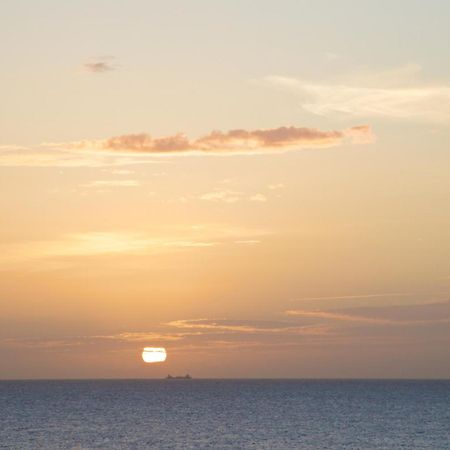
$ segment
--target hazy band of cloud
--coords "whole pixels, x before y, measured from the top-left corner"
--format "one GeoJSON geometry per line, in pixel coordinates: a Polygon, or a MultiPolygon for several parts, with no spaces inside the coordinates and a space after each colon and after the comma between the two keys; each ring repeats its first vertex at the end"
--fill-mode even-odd
{"type": "Polygon", "coordinates": [[[360,117],[386,117],[407,120],[431,121],[448,124],[450,117],[450,85],[443,83],[426,83],[415,79],[415,75],[421,68],[414,65],[399,68],[394,70],[356,76],[349,75],[346,80],[338,80],[320,83],[306,80],[283,76],[269,76],[264,78],[264,82],[287,90],[296,94],[303,109],[317,115],[327,115],[336,114],[360,117]]]}
{"type": "Polygon", "coordinates": [[[332,147],[346,143],[355,144],[365,144],[373,141],[373,135],[371,129],[368,125],[360,125],[343,130],[322,131],[317,129],[294,126],[252,130],[238,129],[225,132],[219,131],[214,131],[204,136],[191,140],[182,133],[156,138],[144,133],[119,136],[104,140],[85,140],[63,143],[44,143],[45,146],[67,150],[87,150],[113,152],[122,152],[144,154],[171,154],[194,153],[223,154],[276,152],[307,148],[323,148],[332,147]]]}
{"type": "Polygon", "coordinates": [[[379,325],[417,325],[435,323],[450,323],[450,318],[434,319],[401,320],[390,318],[379,317],[359,316],[351,314],[347,314],[338,312],[324,311],[294,310],[289,310],[285,312],[288,316],[294,316],[306,318],[311,318],[324,319],[336,321],[352,322],[379,325]]]}
{"type": "Polygon", "coordinates": [[[397,305],[374,307],[347,308],[331,311],[290,311],[284,319],[261,320],[213,318],[193,319],[179,319],[164,323],[155,324],[147,330],[120,330],[106,334],[42,337],[18,336],[0,339],[0,347],[26,348],[56,352],[65,351],[69,348],[85,351],[95,348],[97,352],[104,350],[124,351],[135,350],[137,346],[151,345],[167,347],[170,351],[193,351],[216,352],[224,349],[241,348],[267,349],[270,345],[277,349],[302,345],[332,345],[337,343],[354,344],[358,345],[362,342],[382,343],[388,341],[394,343],[408,343],[429,341],[430,336],[444,343],[449,341],[448,325],[450,321],[450,302],[427,304],[397,305]]]}
{"type": "Polygon", "coordinates": [[[250,195],[244,194],[243,192],[226,189],[224,190],[216,189],[216,190],[202,194],[199,198],[200,200],[216,202],[233,203],[239,202],[244,200],[252,202],[263,203],[267,202],[267,197],[261,193],[257,193],[250,195]]]}
{"type": "Polygon", "coordinates": [[[82,184],[81,187],[92,188],[99,188],[105,187],[103,188],[114,187],[136,187],[140,186],[140,182],[136,180],[129,179],[125,180],[96,180],[86,183],[82,184]]]}
{"type": "Polygon", "coordinates": [[[362,299],[371,298],[394,297],[400,297],[413,295],[410,293],[376,293],[374,294],[362,294],[352,295],[330,296],[309,297],[295,298],[290,301],[301,301],[322,300],[329,300],[352,299],[362,299]]]}
{"type": "Polygon", "coordinates": [[[151,155],[144,154],[140,155],[134,155],[114,154],[96,151],[90,152],[70,151],[63,149],[44,149],[28,148],[11,145],[7,146],[0,146],[0,167],[35,167],[39,168],[54,167],[62,168],[107,167],[114,167],[127,166],[139,164],[166,164],[170,161],[159,159],[150,159],[151,155]]]}
{"type": "Polygon", "coordinates": [[[202,225],[190,226],[161,230],[155,229],[146,231],[126,232],[88,232],[75,234],[63,235],[51,240],[41,240],[23,241],[11,243],[0,243],[0,271],[16,270],[31,267],[35,270],[52,269],[54,260],[61,262],[61,258],[68,259],[109,255],[147,256],[178,251],[185,251],[215,247],[219,245],[235,245],[237,241],[246,241],[251,238],[260,237],[270,233],[262,229],[249,229],[217,224],[202,225]],[[40,260],[40,265],[35,264],[36,260],[40,260]]]}

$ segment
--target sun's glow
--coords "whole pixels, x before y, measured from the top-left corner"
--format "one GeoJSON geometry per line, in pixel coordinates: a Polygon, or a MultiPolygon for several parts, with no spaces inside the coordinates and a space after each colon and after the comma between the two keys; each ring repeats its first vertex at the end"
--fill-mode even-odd
{"type": "Polygon", "coordinates": [[[142,358],[146,363],[150,363],[163,362],[165,361],[167,357],[167,353],[165,349],[166,348],[161,348],[145,347],[142,352],[142,358]]]}

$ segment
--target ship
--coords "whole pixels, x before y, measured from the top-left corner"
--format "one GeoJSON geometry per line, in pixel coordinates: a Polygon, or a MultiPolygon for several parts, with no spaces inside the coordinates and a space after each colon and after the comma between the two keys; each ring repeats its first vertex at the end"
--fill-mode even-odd
{"type": "Polygon", "coordinates": [[[168,380],[189,380],[193,378],[188,374],[187,374],[184,376],[173,376],[169,374],[168,374],[166,378],[168,380]]]}

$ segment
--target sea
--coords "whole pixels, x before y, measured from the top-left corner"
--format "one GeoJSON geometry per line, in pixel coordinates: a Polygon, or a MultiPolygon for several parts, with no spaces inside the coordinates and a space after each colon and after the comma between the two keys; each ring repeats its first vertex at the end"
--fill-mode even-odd
{"type": "Polygon", "coordinates": [[[193,449],[252,449],[256,450],[323,449],[450,449],[450,381],[387,380],[114,380],[50,381],[0,381],[0,448],[17,450],[36,449],[105,449],[193,449]]]}

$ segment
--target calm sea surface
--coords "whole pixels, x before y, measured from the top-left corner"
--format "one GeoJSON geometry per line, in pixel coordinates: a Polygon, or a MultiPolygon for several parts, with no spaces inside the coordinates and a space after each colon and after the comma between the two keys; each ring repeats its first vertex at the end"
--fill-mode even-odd
{"type": "Polygon", "coordinates": [[[316,381],[294,380],[147,380],[97,381],[0,381],[0,449],[196,449],[402,449],[450,449],[450,381],[316,381]]]}

